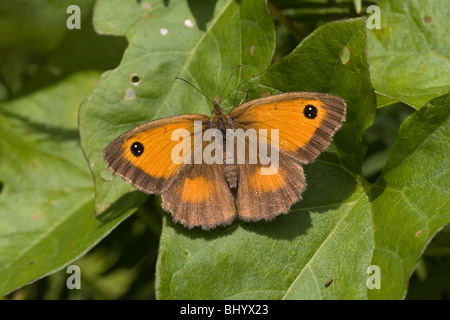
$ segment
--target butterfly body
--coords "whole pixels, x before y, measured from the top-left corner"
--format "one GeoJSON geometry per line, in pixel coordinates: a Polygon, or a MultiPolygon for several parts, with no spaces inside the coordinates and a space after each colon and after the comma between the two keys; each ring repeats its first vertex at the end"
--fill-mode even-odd
{"type": "Polygon", "coordinates": [[[208,126],[210,128],[214,128],[218,129],[224,134],[226,133],[226,129],[228,129],[232,128],[232,123],[230,123],[230,119],[228,115],[225,113],[223,109],[219,107],[215,102],[214,105],[211,116],[211,119],[208,126]]]}
{"type": "Polygon", "coordinates": [[[210,117],[197,114],[178,115],[148,122],[124,133],[107,146],[104,152],[104,159],[111,170],[144,192],[161,194],[163,208],[172,213],[174,221],[182,223],[189,228],[197,226],[207,229],[231,223],[237,217],[246,221],[269,220],[282,213],[288,213],[291,206],[300,200],[306,184],[302,165],[313,161],[329,144],[333,135],[340,127],[345,118],[346,104],[341,98],[324,93],[292,92],[254,100],[236,107],[228,115],[215,103],[210,117]],[[174,136],[174,132],[181,132],[181,136],[174,136]],[[257,157],[251,157],[256,149],[257,157]]]}

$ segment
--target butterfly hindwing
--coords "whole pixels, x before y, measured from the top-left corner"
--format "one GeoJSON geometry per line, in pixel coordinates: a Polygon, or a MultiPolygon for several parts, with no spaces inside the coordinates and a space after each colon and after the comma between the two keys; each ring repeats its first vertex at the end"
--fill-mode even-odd
{"type": "Polygon", "coordinates": [[[266,220],[270,220],[282,213],[288,213],[291,206],[295,203],[301,200],[301,195],[306,186],[305,179],[302,166],[295,160],[281,152],[279,155],[278,166],[257,164],[243,164],[237,165],[239,174],[238,186],[236,202],[239,218],[249,221],[266,220]],[[263,172],[264,167],[267,171],[263,172]]]}
{"type": "Polygon", "coordinates": [[[234,198],[227,183],[225,178],[222,164],[189,164],[182,167],[176,177],[170,181],[162,192],[162,208],[171,212],[173,216],[173,220],[182,223],[189,228],[200,226],[205,229],[210,229],[217,225],[229,224],[236,217],[236,208],[234,198]]]}

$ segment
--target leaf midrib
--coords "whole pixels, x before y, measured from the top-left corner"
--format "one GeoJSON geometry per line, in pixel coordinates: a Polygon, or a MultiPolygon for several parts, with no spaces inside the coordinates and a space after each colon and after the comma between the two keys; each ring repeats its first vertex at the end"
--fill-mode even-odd
{"type": "MultiPolygon", "coordinates": [[[[304,271],[309,267],[313,275],[312,268],[310,268],[310,265],[318,253],[321,250],[331,237],[340,224],[347,218],[351,211],[351,209],[355,207],[359,202],[366,194],[365,192],[362,192],[360,196],[352,203],[352,206],[347,209],[346,212],[336,224],[329,234],[328,235],[320,245],[314,252],[314,253],[308,261],[301,270],[297,277],[293,280],[292,284],[288,287],[285,293],[281,299],[285,299],[286,296],[290,291],[293,287],[293,286],[296,282],[302,275],[304,271]]],[[[322,298],[322,294],[320,290],[319,289],[319,293],[322,298]]],[[[316,277],[315,280],[317,281],[316,277]]]]}

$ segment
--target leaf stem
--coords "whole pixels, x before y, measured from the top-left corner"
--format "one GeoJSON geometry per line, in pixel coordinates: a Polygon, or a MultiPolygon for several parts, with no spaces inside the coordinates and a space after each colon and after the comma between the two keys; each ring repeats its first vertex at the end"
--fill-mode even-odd
{"type": "Polygon", "coordinates": [[[270,11],[275,18],[281,23],[288,28],[288,29],[299,41],[303,39],[305,36],[285,15],[276,7],[269,1],[268,2],[268,6],[270,11]]]}

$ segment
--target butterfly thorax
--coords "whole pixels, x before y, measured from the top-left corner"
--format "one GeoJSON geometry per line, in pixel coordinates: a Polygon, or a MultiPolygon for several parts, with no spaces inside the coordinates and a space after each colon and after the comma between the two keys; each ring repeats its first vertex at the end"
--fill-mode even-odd
{"type": "Polygon", "coordinates": [[[221,108],[216,104],[214,104],[214,108],[212,112],[211,119],[211,127],[213,127],[219,129],[224,135],[226,131],[226,129],[230,129],[229,120],[229,116],[225,113],[223,109],[221,108]]]}

